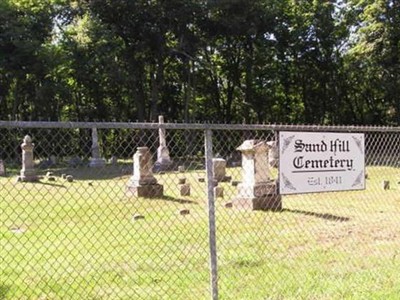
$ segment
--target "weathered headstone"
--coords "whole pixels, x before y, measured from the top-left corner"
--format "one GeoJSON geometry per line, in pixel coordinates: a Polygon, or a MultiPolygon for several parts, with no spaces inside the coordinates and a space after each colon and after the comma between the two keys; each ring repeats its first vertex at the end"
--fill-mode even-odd
{"type": "Polygon", "coordinates": [[[6,176],[6,168],[3,160],[0,159],[0,176],[6,176]]]}
{"type": "Polygon", "coordinates": [[[242,152],[242,181],[238,186],[238,193],[236,198],[232,201],[234,206],[235,207],[252,210],[280,210],[282,207],[281,198],[277,190],[277,186],[276,182],[270,179],[268,157],[269,146],[263,140],[247,140],[236,149],[242,152]]]}
{"type": "Polygon", "coordinates": [[[278,146],[276,141],[271,141],[267,142],[267,144],[269,146],[268,157],[269,167],[274,168],[278,166],[279,162],[279,153],[278,146]]]}
{"type": "MultiPolygon", "coordinates": [[[[156,171],[160,171],[167,170],[171,168],[172,162],[167,145],[166,138],[166,132],[165,128],[160,127],[159,130],[159,146],[157,150],[157,160],[154,167],[156,171]]],[[[160,125],[164,124],[164,118],[161,114],[159,117],[159,123],[160,125]]]]}
{"type": "Polygon", "coordinates": [[[185,167],[183,166],[178,166],[178,172],[180,173],[184,173],[185,171],[185,167]]]}
{"type": "Polygon", "coordinates": [[[34,166],[33,153],[34,145],[30,136],[26,135],[24,138],[22,145],[21,143],[22,153],[22,168],[20,172],[20,176],[19,177],[21,182],[33,182],[38,181],[39,178],[37,177],[36,172],[34,166]]]}
{"type": "Polygon", "coordinates": [[[179,185],[180,195],[183,196],[190,196],[191,188],[190,184],[181,184],[179,185]]]}
{"type": "Polygon", "coordinates": [[[56,165],[57,163],[57,157],[55,155],[51,155],[49,158],[49,162],[50,161],[52,165],[56,165]]]}
{"type": "Polygon", "coordinates": [[[223,187],[216,186],[216,188],[215,186],[213,190],[214,194],[214,198],[223,198],[224,196],[224,191],[223,187]]]}
{"type": "Polygon", "coordinates": [[[92,129],[92,144],[91,151],[92,156],[89,163],[89,167],[104,167],[105,165],[105,159],[100,157],[100,148],[99,146],[97,129],[98,128],[94,127],[92,129]]]}
{"type": "Polygon", "coordinates": [[[133,175],[130,179],[127,185],[127,190],[135,196],[140,197],[146,197],[150,198],[155,197],[163,197],[163,185],[158,184],[157,181],[152,172],[152,166],[151,155],[148,147],[138,147],[136,152],[133,157],[133,175]]]}
{"type": "Polygon", "coordinates": [[[213,179],[219,181],[217,182],[224,181],[226,174],[226,160],[225,160],[221,158],[213,158],[212,161],[212,167],[213,175],[213,179]]]}
{"type": "Polygon", "coordinates": [[[118,160],[116,156],[111,156],[110,160],[110,164],[115,165],[117,164],[118,160]]]}

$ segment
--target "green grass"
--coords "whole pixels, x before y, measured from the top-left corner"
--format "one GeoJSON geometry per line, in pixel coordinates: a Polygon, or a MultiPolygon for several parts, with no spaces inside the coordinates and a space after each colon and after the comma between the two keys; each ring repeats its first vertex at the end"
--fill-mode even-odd
{"type": "MultiPolygon", "coordinates": [[[[135,198],[126,194],[125,186],[130,176],[118,176],[118,169],[109,167],[96,174],[86,168],[71,170],[76,180],[70,184],[58,178],[54,183],[43,180],[39,183],[15,183],[15,177],[0,178],[0,299],[206,299],[210,297],[208,226],[205,183],[198,183],[197,177],[205,176],[204,172],[191,171],[186,176],[192,186],[192,196],[182,198],[177,192],[178,173],[167,173],[156,177],[164,186],[166,197],[162,199],[149,199],[135,198]],[[179,209],[190,208],[190,215],[180,216],[179,209]],[[142,214],[146,219],[133,221],[134,214],[142,214]]],[[[225,208],[223,203],[235,197],[235,188],[228,183],[221,184],[225,189],[225,199],[216,199],[219,294],[222,299],[397,299],[400,292],[400,278],[397,273],[400,266],[400,189],[397,185],[398,168],[372,167],[368,169],[369,178],[366,191],[311,194],[283,197],[283,212],[249,212],[225,208]],[[392,188],[386,192],[380,187],[383,179],[391,180],[392,188]]],[[[240,179],[239,169],[227,169],[234,179],[240,179]]]]}

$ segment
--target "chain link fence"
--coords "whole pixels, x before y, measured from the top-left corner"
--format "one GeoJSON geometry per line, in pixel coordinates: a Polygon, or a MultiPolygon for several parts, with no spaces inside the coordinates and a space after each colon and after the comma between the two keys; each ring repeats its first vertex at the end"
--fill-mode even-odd
{"type": "MultiPolygon", "coordinates": [[[[247,125],[102,123],[0,122],[0,299],[290,299],[395,298],[400,292],[399,264],[400,234],[400,181],[398,169],[400,165],[400,129],[376,127],[317,127],[313,126],[247,125]],[[361,191],[320,193],[282,196],[282,208],[264,211],[243,209],[234,205],[240,183],[244,178],[241,152],[236,149],[245,141],[254,139],[266,141],[271,145],[277,140],[277,133],[284,130],[298,131],[365,132],[366,166],[366,189],[361,191]],[[20,145],[30,143],[27,134],[32,138],[33,170],[29,169],[29,149],[20,145]]],[[[273,161],[265,171],[272,182],[279,176],[273,161]]]]}

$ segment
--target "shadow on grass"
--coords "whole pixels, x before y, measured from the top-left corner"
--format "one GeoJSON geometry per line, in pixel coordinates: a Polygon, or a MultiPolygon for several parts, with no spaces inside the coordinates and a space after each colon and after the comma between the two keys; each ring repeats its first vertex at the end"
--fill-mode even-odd
{"type": "Polygon", "coordinates": [[[65,186],[61,184],[47,182],[39,181],[36,183],[43,185],[54,186],[52,187],[66,188],[65,186]]]}
{"type": "Polygon", "coordinates": [[[5,285],[1,284],[0,285],[0,300],[6,299],[6,297],[10,289],[10,286],[5,285]]]}
{"type": "Polygon", "coordinates": [[[199,204],[196,202],[191,200],[175,198],[176,197],[168,196],[164,195],[164,196],[160,198],[160,199],[172,202],[176,202],[182,204],[199,204]]]}
{"type": "Polygon", "coordinates": [[[282,212],[288,212],[292,213],[305,215],[309,216],[313,216],[319,218],[331,221],[346,222],[350,220],[350,218],[346,217],[339,216],[327,213],[319,213],[301,210],[295,209],[282,209],[282,212]]]}

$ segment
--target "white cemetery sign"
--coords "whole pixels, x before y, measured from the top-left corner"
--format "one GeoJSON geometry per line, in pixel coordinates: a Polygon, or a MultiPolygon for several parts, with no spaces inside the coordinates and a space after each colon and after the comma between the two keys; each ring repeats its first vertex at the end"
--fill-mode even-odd
{"type": "Polygon", "coordinates": [[[354,133],[307,132],[279,132],[279,186],[280,194],[291,194],[334,191],[355,190],[365,189],[365,157],[364,134],[354,133]]]}

